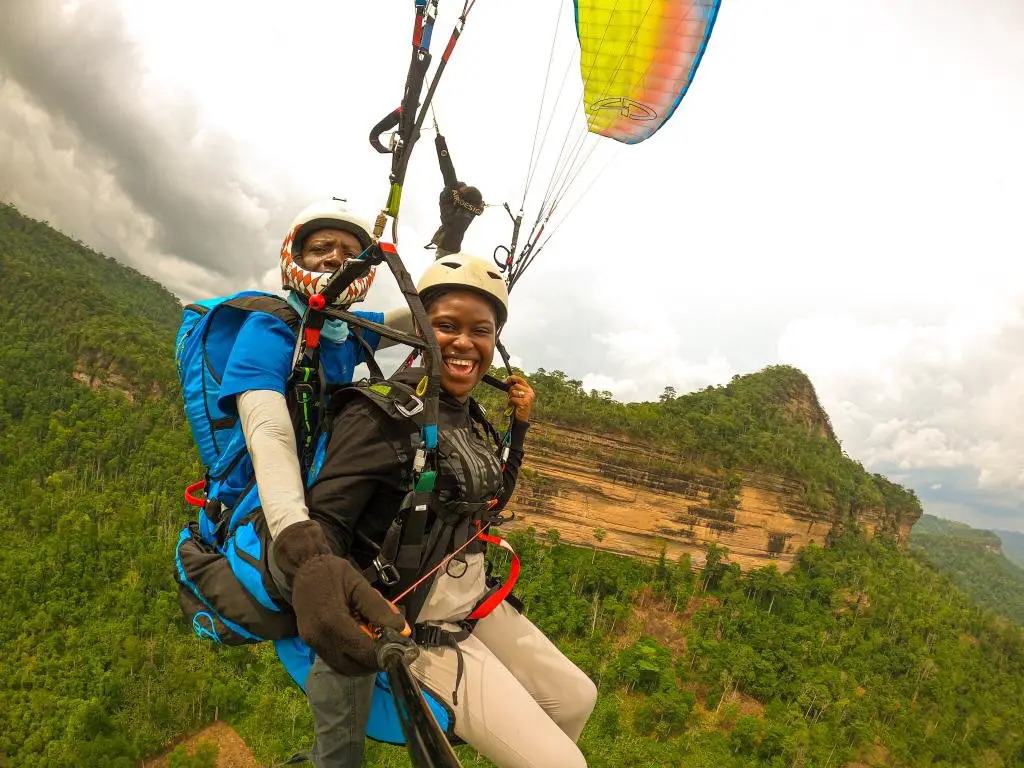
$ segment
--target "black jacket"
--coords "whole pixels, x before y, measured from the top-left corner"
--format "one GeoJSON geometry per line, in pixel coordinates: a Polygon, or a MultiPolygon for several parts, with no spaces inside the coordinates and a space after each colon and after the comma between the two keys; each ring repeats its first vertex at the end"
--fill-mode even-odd
{"type": "MultiPolygon", "coordinates": [[[[333,417],[332,434],[318,479],[306,494],[311,518],[320,522],[336,555],[351,557],[360,567],[367,568],[378,550],[367,541],[380,545],[410,486],[412,457],[411,436],[417,429],[410,420],[397,421],[364,397],[356,397],[333,417]]],[[[442,391],[439,404],[438,476],[433,497],[438,504],[454,501],[486,501],[497,496],[498,502],[492,513],[500,511],[512,495],[524,455],[523,447],[529,423],[516,421],[513,426],[509,456],[502,471],[496,452],[497,448],[471,416],[469,401],[462,404],[442,391]]]]}

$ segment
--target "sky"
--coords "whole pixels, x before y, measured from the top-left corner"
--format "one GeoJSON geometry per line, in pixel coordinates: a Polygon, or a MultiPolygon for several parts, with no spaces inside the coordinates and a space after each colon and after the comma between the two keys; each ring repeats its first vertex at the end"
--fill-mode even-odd
{"type": "MultiPolygon", "coordinates": [[[[561,208],[569,214],[514,290],[505,343],[524,370],[559,370],[626,401],[655,399],[667,385],[683,393],[783,362],[808,373],[848,455],[916,491],[929,513],[988,528],[1024,530],[1024,118],[1024,6],[1017,0],[793,0],[783,5],[747,0],[725,0],[698,75],[674,117],[650,140],[632,147],[591,136],[594,152],[561,208]]],[[[277,252],[291,220],[309,202],[338,195],[372,217],[385,204],[389,159],[368,146],[368,130],[399,103],[409,59],[412,3],[405,0],[297,0],[287,3],[193,0],[5,0],[0,9],[0,198],[162,282],[185,301],[252,287],[278,289],[277,252]]],[[[478,0],[436,93],[435,114],[461,179],[480,187],[489,206],[467,233],[463,249],[487,256],[512,233],[504,202],[519,210],[538,126],[552,125],[525,201],[531,223],[567,128],[577,120],[580,81],[570,2],[478,0]]],[[[414,277],[429,264],[441,179],[429,130],[413,152],[399,224],[398,246],[414,277]]],[[[433,50],[437,58],[462,7],[461,0],[441,0],[433,50]]],[[[382,272],[364,307],[380,309],[401,304],[392,280],[382,272]]]]}

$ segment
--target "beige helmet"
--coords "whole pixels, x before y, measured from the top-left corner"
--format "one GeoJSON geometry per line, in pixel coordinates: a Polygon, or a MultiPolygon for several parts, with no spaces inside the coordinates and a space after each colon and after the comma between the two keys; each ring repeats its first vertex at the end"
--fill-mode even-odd
{"type": "MultiPolygon", "coordinates": [[[[297,292],[305,299],[320,292],[333,273],[308,271],[298,263],[302,245],[308,235],[319,229],[334,228],[349,232],[355,236],[364,250],[372,244],[371,223],[350,210],[343,201],[332,200],[313,204],[306,208],[295,218],[281,248],[280,261],[283,287],[297,292]]],[[[344,307],[363,300],[374,280],[376,267],[372,267],[367,275],[354,281],[334,303],[338,306],[344,307]]]]}
{"type": "Polygon", "coordinates": [[[456,253],[439,258],[426,269],[418,282],[417,289],[424,303],[428,302],[431,295],[442,289],[467,289],[479,293],[494,304],[497,317],[497,325],[499,330],[507,320],[509,296],[505,281],[490,262],[466,253],[456,253]]]}

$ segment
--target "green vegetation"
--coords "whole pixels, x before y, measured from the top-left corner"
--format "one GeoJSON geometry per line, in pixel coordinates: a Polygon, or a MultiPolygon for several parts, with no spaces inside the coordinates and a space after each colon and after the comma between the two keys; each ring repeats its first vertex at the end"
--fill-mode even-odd
{"type": "MultiPolygon", "coordinates": [[[[674,459],[650,466],[650,471],[665,483],[696,470],[719,470],[728,479],[731,470],[752,470],[774,473],[802,484],[808,505],[815,509],[828,510],[853,518],[860,508],[883,510],[884,533],[892,535],[901,524],[915,520],[922,510],[914,492],[893,483],[880,475],[867,472],[860,463],[848,458],[834,438],[827,417],[818,405],[812,385],[802,372],[789,366],[771,366],[755,374],[734,377],[729,384],[679,396],[667,391],[658,402],[622,403],[613,400],[609,392],[585,391],[580,380],[569,379],[562,371],[546,372],[543,368],[528,375],[537,395],[537,418],[560,425],[643,442],[670,451],[674,459]]],[[[500,412],[501,402],[498,393],[481,388],[480,397],[491,412],[500,412]]]]}
{"type": "MultiPolygon", "coordinates": [[[[193,636],[180,617],[170,564],[177,532],[188,515],[181,488],[200,473],[183,419],[172,367],[172,343],[181,307],[165,289],[4,206],[0,214],[0,524],[6,534],[0,553],[0,586],[5,612],[0,638],[0,765],[33,768],[129,768],[217,717],[234,724],[261,761],[279,760],[308,745],[312,725],[303,695],[286,677],[268,645],[216,652],[193,636]]],[[[601,697],[580,743],[592,766],[796,766],[833,768],[856,760],[910,766],[1008,766],[1024,764],[1024,642],[1019,628],[969,604],[944,577],[882,539],[870,544],[850,533],[829,550],[807,549],[788,575],[769,568],[742,574],[712,546],[704,570],[693,570],[688,559],[648,563],[558,544],[554,535],[512,537],[525,565],[520,591],[528,613],[599,684],[601,697]]],[[[718,461],[722,469],[785,467],[789,477],[807,469],[809,493],[834,493],[846,503],[886,503],[897,513],[917,503],[909,493],[860,470],[797,414],[787,423],[783,383],[797,380],[791,369],[773,369],[718,389],[630,407],[582,391],[557,373],[532,376],[548,405],[543,417],[577,424],[618,430],[685,446],[692,460],[718,461]]],[[[407,765],[402,750],[374,744],[370,765],[407,765]]],[[[207,764],[211,756],[178,753],[175,764],[207,764]]],[[[462,746],[464,765],[486,765],[462,746]]],[[[716,506],[729,511],[728,481],[716,506]]]]}
{"type": "Polygon", "coordinates": [[[527,536],[513,538],[519,552],[534,566],[524,573],[521,591],[528,614],[600,684],[601,698],[581,743],[591,765],[840,766],[887,754],[886,764],[913,766],[1021,765],[1024,759],[1024,636],[1020,627],[996,618],[969,603],[945,578],[883,540],[869,542],[850,532],[827,550],[810,546],[785,576],[771,566],[741,574],[712,544],[705,569],[694,573],[687,560],[649,564],[601,553],[562,547],[547,548],[527,536]]]}
{"type": "Polygon", "coordinates": [[[1019,566],[1024,567],[1024,532],[996,530],[995,532],[1001,540],[1003,552],[1007,559],[1019,566]]]}
{"type": "Polygon", "coordinates": [[[207,741],[203,741],[198,744],[191,756],[184,747],[180,746],[173,750],[168,759],[168,768],[216,768],[217,757],[219,752],[218,746],[207,741]]]}
{"type": "Polygon", "coordinates": [[[919,553],[939,571],[950,577],[953,582],[979,604],[1024,624],[1024,569],[1011,562],[1002,554],[1000,537],[992,531],[975,529],[963,524],[925,515],[913,529],[910,544],[912,550],[919,553]]]}

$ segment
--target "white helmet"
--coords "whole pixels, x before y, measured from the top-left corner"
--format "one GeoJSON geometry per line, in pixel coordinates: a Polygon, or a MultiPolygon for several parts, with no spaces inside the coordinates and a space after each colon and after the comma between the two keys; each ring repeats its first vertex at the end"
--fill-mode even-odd
{"type": "Polygon", "coordinates": [[[499,329],[504,325],[508,314],[509,295],[505,281],[490,262],[465,253],[456,253],[439,258],[426,269],[418,282],[417,289],[424,303],[428,303],[430,295],[444,288],[458,288],[472,290],[482,295],[494,304],[497,316],[497,325],[499,329]]]}
{"type": "MultiPolygon", "coordinates": [[[[289,233],[282,244],[280,259],[283,287],[297,292],[305,298],[320,292],[333,273],[311,271],[302,267],[299,262],[302,245],[307,236],[320,229],[333,228],[351,233],[358,239],[362,248],[366,249],[373,241],[370,223],[353,212],[341,201],[333,200],[313,204],[301,212],[292,223],[289,233]]],[[[363,300],[374,280],[376,267],[372,267],[367,275],[354,281],[333,304],[344,307],[363,300]]]]}

